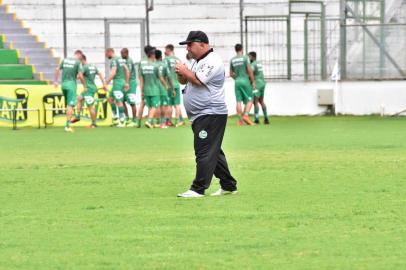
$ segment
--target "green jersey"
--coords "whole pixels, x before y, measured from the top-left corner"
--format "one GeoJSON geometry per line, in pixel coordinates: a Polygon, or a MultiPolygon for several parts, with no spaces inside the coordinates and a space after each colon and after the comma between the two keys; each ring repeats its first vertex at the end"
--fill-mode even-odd
{"type": "Polygon", "coordinates": [[[126,65],[126,60],[119,57],[115,57],[111,60],[110,67],[111,68],[112,68],[116,67],[117,69],[116,74],[114,78],[114,81],[125,80],[126,78],[125,70],[124,66],[126,65]]]}
{"type": "Polygon", "coordinates": [[[262,64],[256,61],[253,61],[251,64],[251,65],[254,75],[255,80],[257,85],[260,84],[265,84],[264,74],[263,72],[263,68],[262,64]]]}
{"type": "Polygon", "coordinates": [[[130,58],[127,58],[126,60],[126,64],[130,72],[130,81],[132,81],[136,80],[136,70],[134,61],[130,58]]]}
{"type": "Polygon", "coordinates": [[[143,92],[144,96],[159,96],[160,94],[160,88],[158,84],[159,83],[160,84],[159,78],[161,74],[160,75],[159,67],[155,62],[147,61],[144,60],[140,62],[139,69],[139,77],[144,79],[143,80],[143,92]]]}
{"type": "Polygon", "coordinates": [[[177,65],[175,64],[181,62],[180,59],[175,56],[169,56],[165,58],[165,61],[168,67],[169,75],[171,78],[175,88],[179,86],[179,82],[178,82],[176,74],[174,70],[174,66],[177,65]]]}
{"type": "Polygon", "coordinates": [[[243,55],[237,55],[231,59],[230,66],[230,70],[234,72],[235,74],[235,80],[244,79],[249,79],[249,76],[247,71],[247,67],[249,64],[249,60],[247,56],[243,55]]]}
{"type": "Polygon", "coordinates": [[[95,83],[95,78],[96,76],[99,72],[96,66],[91,64],[87,64],[83,65],[83,74],[85,79],[86,85],[89,90],[93,90],[93,91],[97,90],[97,87],[95,83]]]}
{"type": "Polygon", "coordinates": [[[67,58],[63,60],[62,61],[59,66],[59,69],[62,70],[62,84],[69,83],[74,83],[76,86],[76,82],[78,73],[82,72],[83,74],[83,67],[79,60],[72,58],[67,58]]]}
{"type": "MultiPolygon", "coordinates": [[[[169,76],[169,72],[167,63],[164,61],[157,61],[156,64],[158,65],[160,74],[162,75],[168,87],[170,86],[168,78],[169,76]]],[[[163,95],[167,96],[167,92],[164,88],[161,82],[158,79],[158,83],[160,88],[160,94],[163,95]]]]}

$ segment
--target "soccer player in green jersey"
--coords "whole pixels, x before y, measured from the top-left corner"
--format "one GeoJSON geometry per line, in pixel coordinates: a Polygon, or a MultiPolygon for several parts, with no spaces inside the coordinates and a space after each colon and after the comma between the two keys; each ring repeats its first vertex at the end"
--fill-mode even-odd
{"type": "Polygon", "coordinates": [[[71,123],[71,119],[77,99],[77,78],[82,82],[85,92],[86,90],[86,83],[83,76],[83,69],[82,65],[80,61],[81,60],[82,52],[80,51],[76,51],[73,57],[63,59],[57,69],[56,67],[54,83],[56,89],[60,83],[58,83],[61,70],[62,72],[62,78],[61,87],[63,94],[65,98],[66,106],[66,121],[65,132],[72,132],[74,131],[70,125],[71,123]]]}
{"type": "Polygon", "coordinates": [[[175,116],[176,118],[175,123],[175,127],[178,127],[184,125],[184,122],[181,113],[180,103],[181,103],[180,85],[174,70],[174,65],[181,62],[179,58],[175,56],[174,51],[174,47],[171,43],[165,46],[165,60],[167,64],[169,70],[169,74],[172,80],[174,88],[174,92],[168,89],[169,103],[169,109],[166,117],[168,118],[167,125],[170,126],[172,125],[171,119],[174,107],[175,111],[175,116]]]}
{"type": "Polygon", "coordinates": [[[168,110],[170,109],[169,102],[169,97],[168,93],[174,93],[175,89],[174,90],[174,85],[172,79],[169,75],[168,65],[167,65],[166,61],[162,61],[162,51],[160,50],[156,50],[155,52],[156,62],[163,77],[167,86],[171,86],[169,88],[165,89],[163,85],[159,82],[158,84],[160,88],[161,99],[160,114],[160,123],[159,127],[162,128],[166,128],[168,127],[167,122],[168,122],[166,117],[168,114],[168,110]]]}
{"type": "Polygon", "coordinates": [[[167,88],[166,83],[159,69],[159,66],[155,62],[155,48],[150,48],[147,53],[148,60],[140,62],[139,75],[141,96],[145,103],[149,109],[148,114],[148,118],[145,124],[147,128],[154,128],[153,119],[155,115],[157,109],[160,105],[160,89],[158,85],[160,81],[166,90],[167,88]]]}
{"type": "MultiPolygon", "coordinates": [[[[125,92],[129,91],[129,83],[130,73],[128,68],[126,64],[126,60],[119,57],[115,57],[114,49],[108,47],[105,54],[107,58],[111,60],[110,67],[111,68],[109,77],[106,81],[106,85],[113,81],[113,85],[108,99],[112,107],[113,115],[118,108],[119,114],[119,123],[116,127],[125,127],[124,100],[125,92]]],[[[113,123],[116,122],[117,124],[117,119],[113,119],[113,123]]]]}
{"type": "Polygon", "coordinates": [[[236,107],[239,118],[238,124],[242,126],[244,121],[248,125],[253,125],[248,116],[252,106],[253,102],[253,89],[256,89],[256,85],[253,72],[251,68],[249,60],[247,56],[243,55],[243,46],[240,44],[235,44],[235,50],[237,55],[231,59],[230,64],[230,75],[235,81],[235,92],[237,104],[237,107],[236,107]],[[242,112],[242,107],[241,103],[245,104],[244,112],[242,112]]]}
{"type": "MultiPolygon", "coordinates": [[[[145,106],[145,102],[143,98],[141,98],[141,101],[138,110],[137,124],[136,127],[139,128],[141,127],[141,123],[143,115],[144,108],[145,106]]],[[[144,48],[144,52],[146,57],[142,58],[138,66],[138,71],[140,70],[141,66],[148,63],[148,52],[151,50],[155,50],[155,48],[149,45],[146,45],[144,48]]]]}
{"type": "Polygon", "coordinates": [[[261,105],[264,117],[264,124],[269,124],[269,118],[267,112],[267,107],[264,101],[264,95],[266,84],[264,77],[262,64],[257,61],[257,55],[255,51],[253,51],[248,54],[250,59],[252,69],[254,74],[256,85],[256,89],[254,89],[254,103],[255,123],[259,125],[259,104],[261,105]]]}
{"type": "Polygon", "coordinates": [[[132,127],[136,126],[136,118],[137,114],[136,101],[136,90],[137,86],[136,75],[136,70],[134,61],[129,57],[129,51],[126,47],[121,50],[121,57],[126,60],[126,64],[129,70],[130,74],[129,85],[129,89],[125,94],[124,101],[131,107],[132,113],[132,120],[129,119],[129,115],[128,111],[127,106],[124,106],[126,117],[126,123],[127,127],[132,127]]]}
{"type": "Polygon", "coordinates": [[[88,128],[93,128],[97,127],[96,122],[96,113],[94,107],[95,98],[94,97],[97,91],[97,87],[95,83],[96,74],[102,83],[105,90],[107,91],[107,87],[105,83],[103,74],[100,72],[96,66],[87,62],[86,56],[82,53],[81,61],[83,68],[83,74],[87,87],[87,91],[84,90],[77,98],[77,114],[75,118],[70,121],[73,123],[80,121],[82,108],[83,104],[83,101],[85,101],[89,110],[92,123],[88,128]]]}

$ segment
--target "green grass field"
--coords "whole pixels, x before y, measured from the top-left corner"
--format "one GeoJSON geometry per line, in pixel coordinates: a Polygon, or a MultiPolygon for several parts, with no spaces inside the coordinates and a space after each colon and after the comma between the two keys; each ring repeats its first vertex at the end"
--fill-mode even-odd
{"type": "MultiPolygon", "coordinates": [[[[406,120],[401,118],[355,117],[293,117],[289,118],[273,118],[271,126],[237,127],[234,120],[230,121],[223,146],[229,160],[231,171],[239,182],[239,195],[218,198],[180,199],[175,195],[188,188],[194,175],[194,161],[191,131],[188,127],[164,130],[100,128],[96,130],[79,129],[73,134],[65,134],[62,128],[42,129],[0,130],[0,269],[247,269],[406,269],[406,120]]],[[[219,188],[215,178],[209,192],[219,188]]]]}

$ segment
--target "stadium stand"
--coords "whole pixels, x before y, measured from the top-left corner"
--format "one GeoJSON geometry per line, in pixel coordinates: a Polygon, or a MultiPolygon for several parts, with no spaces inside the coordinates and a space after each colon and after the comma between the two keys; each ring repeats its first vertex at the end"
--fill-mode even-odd
{"type": "MultiPolygon", "coordinates": [[[[233,45],[240,41],[239,10],[239,0],[210,1],[188,0],[161,0],[155,2],[154,10],[150,14],[150,39],[152,45],[162,48],[168,43],[172,43],[176,46],[175,51],[180,58],[185,59],[186,52],[184,47],[177,46],[177,42],[184,39],[186,34],[192,29],[199,29],[209,34],[211,43],[215,46],[216,50],[223,58],[227,67],[229,61],[234,55],[233,45]]],[[[107,0],[103,1],[93,0],[86,1],[72,0],[67,2],[67,8],[68,56],[76,49],[82,49],[86,54],[89,60],[104,70],[105,61],[104,54],[104,18],[111,19],[126,19],[133,18],[145,19],[145,1],[124,0],[120,1],[114,0],[107,0]]],[[[44,0],[3,0],[23,21],[53,49],[58,56],[63,57],[62,18],[62,1],[44,0]]],[[[123,27],[117,24],[111,32],[112,46],[121,46],[127,44],[134,59],[140,60],[140,46],[135,46],[130,45],[138,40],[133,37],[137,34],[134,29],[137,26],[123,27]]],[[[246,7],[245,15],[253,14],[258,15],[287,13],[285,2],[272,0],[263,0],[261,1],[246,1],[254,4],[246,7]]]]}
{"type": "Polygon", "coordinates": [[[39,42],[37,36],[31,34],[31,29],[25,27],[22,21],[18,19],[15,13],[10,13],[7,5],[0,5],[0,33],[1,37],[0,48],[0,84],[44,84],[53,78],[54,70],[58,64],[59,58],[53,57],[52,49],[46,48],[45,42],[39,42]]]}

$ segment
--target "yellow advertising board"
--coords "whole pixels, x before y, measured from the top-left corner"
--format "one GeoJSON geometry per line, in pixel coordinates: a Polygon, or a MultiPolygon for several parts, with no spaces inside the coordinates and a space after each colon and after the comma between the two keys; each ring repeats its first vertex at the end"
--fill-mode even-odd
{"type": "MultiPolygon", "coordinates": [[[[14,118],[18,128],[30,126],[34,127],[57,126],[64,126],[66,121],[65,108],[65,100],[60,89],[56,89],[51,85],[0,85],[0,127],[12,127],[14,118]]],[[[111,108],[108,103],[106,97],[107,93],[101,90],[96,93],[94,106],[97,116],[97,125],[104,126],[111,125],[112,121],[111,116],[111,108]]],[[[74,126],[85,126],[90,124],[90,114],[84,101],[83,106],[81,121],[74,126]]],[[[82,90],[78,89],[78,95],[82,90]]]]}

